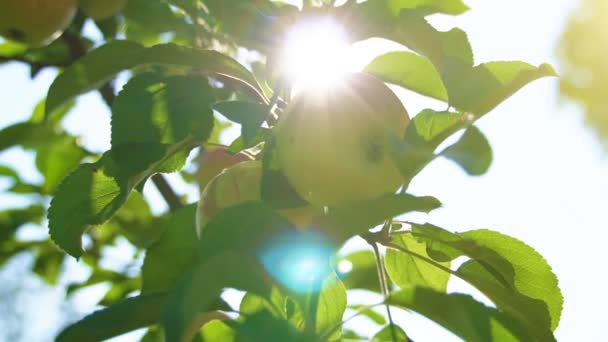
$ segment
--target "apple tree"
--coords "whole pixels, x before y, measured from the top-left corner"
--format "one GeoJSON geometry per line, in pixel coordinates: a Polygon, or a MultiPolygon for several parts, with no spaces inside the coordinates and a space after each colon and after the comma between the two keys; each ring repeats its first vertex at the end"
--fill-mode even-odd
{"type": "Polygon", "coordinates": [[[408,184],[434,160],[447,157],[472,176],[484,174],[492,163],[492,149],[475,122],[531,81],[556,75],[550,65],[534,66],[521,61],[475,61],[466,33],[460,29],[437,30],[426,18],[435,14],[455,16],[470,10],[462,0],[303,1],[302,7],[271,0],[80,0],[6,0],[0,3],[0,62],[19,61],[30,65],[32,78],[47,67],[61,70],[29,120],[0,129],[0,151],[16,146],[32,151],[43,181],[32,185],[21,178],[16,165],[0,166],[0,175],[13,181],[8,192],[33,198],[29,207],[1,211],[0,261],[27,250],[35,255],[34,271],[51,284],[56,283],[65,258],[75,258],[92,270],[88,280],[69,286],[68,293],[105,281],[112,285],[100,303],[101,309],[62,329],[57,341],[99,341],[139,329],[148,329],[141,341],[336,341],[341,340],[408,341],[408,327],[392,319],[391,310],[404,309],[420,314],[466,341],[554,341],[563,303],[556,276],[544,258],[524,242],[491,229],[461,230],[433,225],[433,211],[441,206],[440,198],[408,194],[408,184]],[[320,21],[340,27],[348,45],[374,38],[387,39],[408,48],[376,56],[367,66],[318,83],[333,67],[316,74],[303,65],[313,59],[323,63],[333,59],[337,68],[346,56],[327,52],[334,44],[296,51],[301,62],[289,63],[285,45],[305,46],[305,36],[286,42],[297,26],[304,35],[315,30],[310,24],[320,21]],[[61,125],[81,94],[97,91],[111,110],[111,149],[99,154],[88,150],[61,125]],[[126,238],[144,261],[137,272],[107,270],[102,265],[104,250],[126,238]],[[426,109],[412,114],[386,83],[444,103],[445,110],[426,109]],[[201,188],[200,202],[188,204],[165,178],[170,172],[201,188]],[[452,276],[469,283],[493,303],[487,306],[467,294],[446,291],[452,276]],[[170,210],[154,215],[142,191],[148,186],[157,186],[170,210]],[[23,241],[17,232],[25,223],[37,223],[49,232],[47,240],[23,241]],[[384,299],[375,306],[351,306],[352,289],[377,293],[384,299]],[[348,330],[346,309],[371,318],[377,329],[348,330]],[[220,136],[227,122],[240,125],[240,135],[227,143],[220,136]],[[236,308],[222,295],[227,288],[246,293],[236,308]],[[345,244],[357,239],[367,247],[349,254],[340,251],[345,244]],[[104,38],[90,38],[86,26],[94,25],[104,38]],[[305,82],[291,74],[294,70],[315,76],[305,82]],[[118,90],[117,75],[126,73],[128,81],[118,90]]]}

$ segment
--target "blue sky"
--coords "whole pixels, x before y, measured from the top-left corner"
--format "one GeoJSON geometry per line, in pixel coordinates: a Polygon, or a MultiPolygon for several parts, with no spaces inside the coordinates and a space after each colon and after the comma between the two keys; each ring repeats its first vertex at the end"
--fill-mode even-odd
{"type": "MultiPolygon", "coordinates": [[[[411,188],[412,193],[437,196],[443,203],[443,208],[426,217],[420,217],[452,230],[460,231],[478,228],[489,228],[514,236],[533,246],[549,261],[558,277],[565,299],[564,309],[557,336],[560,341],[599,341],[608,339],[603,310],[608,304],[604,288],[608,278],[599,262],[604,255],[604,242],[608,238],[604,211],[608,202],[608,160],[601,144],[584,124],[579,107],[559,100],[557,79],[542,79],[525,88],[480,121],[479,126],[489,139],[494,152],[494,162],[488,173],[481,177],[470,177],[450,162],[441,160],[434,163],[413,181],[411,188]]],[[[459,26],[467,32],[474,49],[477,63],[493,60],[522,60],[535,64],[550,62],[560,71],[555,54],[556,44],[570,11],[576,4],[576,0],[542,0],[530,1],[468,0],[471,11],[456,18],[432,17],[432,22],[441,29],[459,26]]],[[[45,71],[33,81],[28,80],[28,68],[18,64],[0,65],[1,102],[0,127],[25,119],[39,100],[43,98],[55,73],[45,71]]],[[[72,132],[82,134],[88,147],[96,151],[103,151],[109,147],[109,125],[108,112],[96,94],[81,96],[78,106],[66,120],[66,127],[72,132]]],[[[433,325],[415,316],[400,313],[398,318],[417,341],[458,341],[452,335],[439,330],[428,332],[433,325]]],[[[34,170],[32,158],[17,149],[0,154],[0,164],[14,164],[28,179],[35,180],[39,177],[34,170]]],[[[435,102],[417,97],[404,90],[396,89],[409,112],[414,114],[424,107],[445,108],[435,102]]],[[[358,47],[361,64],[373,54],[391,50],[397,46],[380,41],[372,41],[358,47]]],[[[152,199],[156,211],[164,210],[164,205],[151,186],[145,192],[152,199]]],[[[0,207],[18,204],[18,198],[0,194],[0,207]]],[[[97,293],[90,293],[91,298],[80,300],[81,310],[91,310],[97,293]]],[[[451,290],[469,290],[462,284],[453,281],[450,285],[451,290]]]]}

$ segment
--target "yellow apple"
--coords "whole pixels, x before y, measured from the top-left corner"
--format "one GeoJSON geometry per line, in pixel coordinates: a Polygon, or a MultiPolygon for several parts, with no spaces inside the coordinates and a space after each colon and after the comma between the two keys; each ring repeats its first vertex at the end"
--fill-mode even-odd
{"type": "Polygon", "coordinates": [[[224,170],[224,169],[241,162],[252,160],[250,156],[244,153],[231,154],[227,153],[226,148],[222,147],[215,148],[206,150],[201,156],[198,164],[199,168],[197,178],[201,192],[209,182],[218,174],[224,170]]]}
{"type": "MultiPolygon", "coordinates": [[[[256,201],[261,201],[261,185],[263,170],[261,161],[252,160],[239,163],[226,169],[211,180],[202,192],[197,211],[197,234],[200,237],[205,225],[221,210],[241,203],[256,201]]],[[[315,208],[311,206],[305,206],[298,208],[281,210],[277,212],[282,215],[290,221],[294,226],[303,228],[310,224],[315,216],[322,212],[320,208],[315,208]]]]}
{"type": "Polygon", "coordinates": [[[8,39],[24,42],[32,46],[39,46],[47,44],[58,37],[68,26],[71,22],[77,10],[77,0],[0,0],[0,35],[8,39]]]}
{"type": "Polygon", "coordinates": [[[126,5],[127,0],[80,0],[80,9],[89,17],[95,20],[101,20],[112,16],[118,13],[123,10],[126,5]]]}
{"type": "Polygon", "coordinates": [[[396,191],[403,183],[403,178],[388,151],[389,136],[402,138],[409,121],[408,114],[399,99],[382,81],[368,74],[362,73],[347,74],[339,84],[324,92],[314,89],[302,89],[297,93],[285,112],[280,118],[275,131],[278,159],[280,166],[288,180],[299,195],[316,206],[332,206],[349,201],[371,199],[387,193],[396,191]]]}

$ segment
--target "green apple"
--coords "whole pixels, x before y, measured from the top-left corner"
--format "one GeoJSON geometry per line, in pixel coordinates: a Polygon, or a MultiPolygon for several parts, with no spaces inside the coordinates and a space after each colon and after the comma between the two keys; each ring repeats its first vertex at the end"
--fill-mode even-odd
{"type": "Polygon", "coordinates": [[[209,182],[218,174],[224,170],[224,169],[241,162],[252,160],[250,156],[244,153],[228,154],[226,148],[222,147],[218,147],[213,149],[209,149],[202,153],[198,163],[199,169],[197,176],[198,183],[201,190],[202,191],[209,182]]]}
{"type": "Polygon", "coordinates": [[[123,10],[126,5],[127,0],[80,0],[80,9],[89,17],[95,20],[101,20],[112,16],[118,13],[123,10]]]}
{"type": "MultiPolygon", "coordinates": [[[[221,210],[241,203],[261,201],[261,185],[263,170],[261,161],[253,160],[239,163],[224,170],[210,181],[202,192],[197,211],[197,234],[200,237],[205,225],[221,210]]],[[[316,215],[322,213],[322,209],[309,206],[305,206],[297,208],[277,211],[291,222],[296,227],[303,228],[308,226],[316,215]]]]}
{"type": "Polygon", "coordinates": [[[10,40],[20,41],[32,46],[41,46],[49,43],[60,35],[68,26],[71,22],[77,10],[77,0],[0,0],[0,35],[10,40]]]}
{"type": "Polygon", "coordinates": [[[353,73],[345,76],[341,83],[324,92],[313,89],[301,89],[294,97],[284,114],[280,118],[275,130],[278,161],[286,177],[298,194],[311,203],[318,206],[332,206],[349,201],[371,199],[387,193],[396,191],[403,183],[403,179],[388,150],[389,137],[403,138],[409,119],[407,112],[398,98],[382,81],[368,74],[362,73],[353,73]]]}

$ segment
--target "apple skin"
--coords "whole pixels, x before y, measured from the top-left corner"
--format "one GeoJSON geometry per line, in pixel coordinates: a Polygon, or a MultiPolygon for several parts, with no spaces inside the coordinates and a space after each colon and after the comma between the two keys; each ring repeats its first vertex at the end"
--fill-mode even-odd
{"type": "MultiPolygon", "coordinates": [[[[257,202],[261,201],[261,184],[263,172],[262,161],[252,160],[239,163],[226,169],[211,180],[202,192],[200,201],[197,210],[197,233],[200,238],[205,225],[221,210],[241,203],[250,202],[257,202]]],[[[278,213],[283,216],[292,223],[295,227],[302,228],[309,226],[312,222],[314,217],[322,213],[322,209],[311,206],[304,206],[298,208],[279,210],[278,213]]]]}
{"type": "Polygon", "coordinates": [[[402,138],[409,122],[409,117],[400,100],[382,81],[366,73],[352,73],[346,75],[344,80],[329,90],[323,92],[313,89],[301,89],[290,103],[286,111],[280,118],[275,130],[276,143],[279,164],[288,180],[299,195],[316,206],[334,206],[345,202],[375,198],[383,194],[396,191],[403,184],[403,178],[388,152],[389,137],[402,138]]]}
{"type": "Polygon", "coordinates": [[[127,0],[80,0],[80,9],[89,17],[95,20],[100,20],[105,19],[114,15],[122,11],[127,4],[127,0]]]}
{"type": "Polygon", "coordinates": [[[252,160],[252,157],[244,153],[228,154],[225,147],[217,147],[217,148],[206,150],[199,159],[198,164],[199,170],[197,176],[197,178],[201,192],[209,182],[226,168],[239,163],[252,160]]]}
{"type": "Polygon", "coordinates": [[[34,47],[46,45],[55,39],[68,27],[77,11],[77,0],[2,0],[0,3],[0,35],[8,39],[22,42],[34,47]]]}

